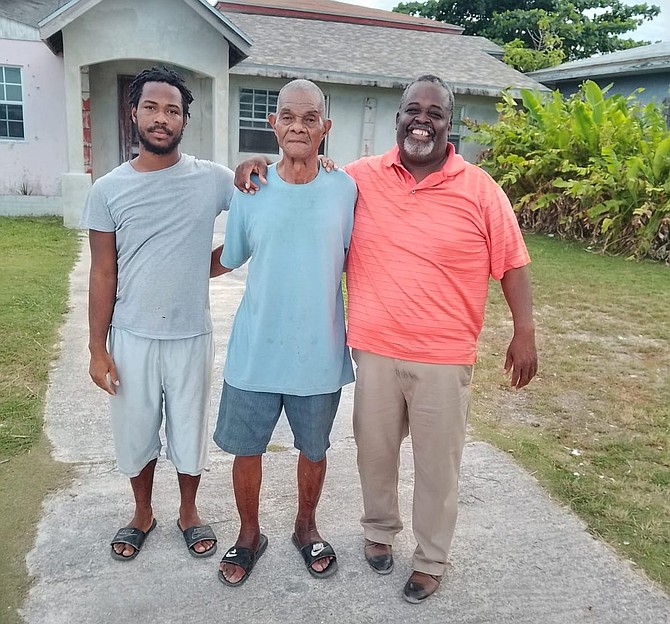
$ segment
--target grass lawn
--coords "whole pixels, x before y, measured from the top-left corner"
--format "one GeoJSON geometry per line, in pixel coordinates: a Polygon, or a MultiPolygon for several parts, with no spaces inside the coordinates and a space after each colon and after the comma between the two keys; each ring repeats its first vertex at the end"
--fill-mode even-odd
{"type": "Polygon", "coordinates": [[[668,591],[670,587],[670,267],[596,255],[577,245],[539,236],[528,236],[534,292],[540,366],[539,376],[521,392],[509,391],[500,372],[511,330],[509,314],[497,283],[492,287],[486,326],[480,341],[480,360],[475,372],[473,418],[476,435],[510,453],[533,474],[554,498],[563,502],[583,518],[591,532],[611,544],[621,555],[633,561],[668,591]]]}
{"type": "Polygon", "coordinates": [[[56,353],[57,330],[67,309],[68,279],[78,248],[77,231],[64,229],[60,218],[16,218],[0,217],[0,351],[0,541],[3,545],[3,555],[0,559],[0,622],[20,622],[15,609],[22,603],[28,584],[24,555],[32,547],[35,525],[40,516],[42,500],[48,491],[63,484],[67,474],[67,467],[52,461],[49,455],[49,448],[42,432],[42,412],[50,365],[56,353]]]}

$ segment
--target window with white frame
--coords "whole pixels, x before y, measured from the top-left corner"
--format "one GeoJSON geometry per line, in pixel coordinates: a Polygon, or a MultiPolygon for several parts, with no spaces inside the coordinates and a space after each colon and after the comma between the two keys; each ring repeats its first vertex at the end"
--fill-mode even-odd
{"type": "Polygon", "coordinates": [[[18,67],[6,66],[0,65],[0,139],[25,139],[23,109],[23,97],[21,69],[18,67]]]}
{"type": "Polygon", "coordinates": [[[278,91],[273,91],[257,89],[240,89],[239,112],[239,152],[278,154],[279,150],[277,140],[271,127],[267,120],[269,113],[276,113],[277,105],[278,91]]]}
{"type": "Polygon", "coordinates": [[[453,109],[452,126],[451,132],[449,136],[449,140],[455,147],[457,153],[459,152],[462,133],[465,127],[462,121],[464,117],[464,107],[455,105],[453,109]]]}

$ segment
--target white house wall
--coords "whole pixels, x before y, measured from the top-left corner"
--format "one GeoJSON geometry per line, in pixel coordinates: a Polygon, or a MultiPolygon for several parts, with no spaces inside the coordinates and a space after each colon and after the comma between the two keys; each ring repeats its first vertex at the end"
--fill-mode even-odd
{"type": "Polygon", "coordinates": [[[67,169],[67,156],[65,136],[65,116],[63,70],[63,59],[54,55],[41,41],[27,41],[0,39],[0,64],[21,67],[22,71],[25,138],[21,140],[0,139],[0,195],[16,193],[22,186],[33,194],[52,196],[60,193],[60,174],[67,169]]]}

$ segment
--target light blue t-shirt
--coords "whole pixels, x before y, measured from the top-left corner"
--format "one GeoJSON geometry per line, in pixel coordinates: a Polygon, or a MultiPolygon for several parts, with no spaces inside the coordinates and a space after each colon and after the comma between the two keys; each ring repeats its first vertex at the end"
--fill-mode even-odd
{"type": "Polygon", "coordinates": [[[246,290],[236,315],[229,342],[224,377],[229,385],[243,390],[307,396],[335,392],[354,379],[350,355],[346,343],[341,278],[350,241],[357,190],[354,181],[343,171],[327,173],[321,168],[315,179],[306,184],[288,184],[280,178],[274,165],[267,171],[267,184],[254,196],[235,191],[228,218],[221,264],[234,270],[250,259],[246,290]]]}

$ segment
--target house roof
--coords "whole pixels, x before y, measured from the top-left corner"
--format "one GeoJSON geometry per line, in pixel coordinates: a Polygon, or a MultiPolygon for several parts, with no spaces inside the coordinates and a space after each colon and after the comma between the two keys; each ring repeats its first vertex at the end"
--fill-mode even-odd
{"type": "Polygon", "coordinates": [[[248,58],[230,71],[235,74],[288,78],[300,77],[323,82],[402,88],[412,81],[418,74],[429,73],[438,75],[449,82],[456,93],[498,97],[503,89],[510,87],[515,91],[521,88],[544,89],[542,85],[493,57],[491,53],[496,47],[488,39],[440,32],[428,32],[332,21],[235,12],[226,12],[226,16],[252,37],[254,44],[248,58]]]}
{"type": "Polygon", "coordinates": [[[439,21],[398,13],[331,0],[252,0],[248,2],[241,2],[237,0],[224,0],[217,3],[217,9],[227,12],[237,12],[309,19],[324,21],[334,21],[372,25],[394,28],[445,32],[459,34],[463,32],[463,27],[439,21]]]}
{"type": "Polygon", "coordinates": [[[579,60],[566,63],[553,67],[526,73],[526,75],[541,82],[552,84],[580,79],[627,75],[645,73],[653,73],[670,70],[670,42],[661,42],[579,60]]]}
{"type": "Polygon", "coordinates": [[[0,17],[4,17],[31,26],[36,27],[39,21],[46,16],[50,14],[61,6],[67,4],[68,0],[20,0],[22,1],[7,2],[7,1],[0,3],[0,17]]]}

